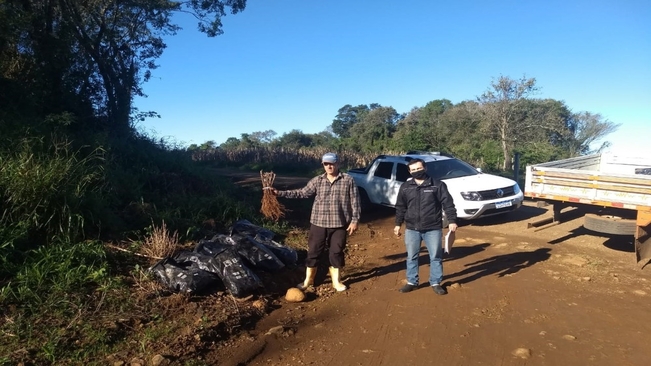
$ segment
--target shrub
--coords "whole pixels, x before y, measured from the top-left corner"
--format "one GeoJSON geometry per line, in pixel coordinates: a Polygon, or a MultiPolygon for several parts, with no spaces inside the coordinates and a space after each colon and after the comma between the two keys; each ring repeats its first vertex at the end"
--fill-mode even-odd
{"type": "Polygon", "coordinates": [[[169,233],[164,220],[160,226],[152,225],[151,233],[146,237],[140,249],[141,253],[152,258],[161,259],[173,255],[178,246],[178,232],[169,233]]]}

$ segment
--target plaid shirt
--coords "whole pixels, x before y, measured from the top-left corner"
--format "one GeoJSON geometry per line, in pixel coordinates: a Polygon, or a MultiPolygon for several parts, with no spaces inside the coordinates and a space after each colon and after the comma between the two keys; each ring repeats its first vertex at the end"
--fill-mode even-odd
{"type": "Polygon", "coordinates": [[[359,194],[354,180],[350,175],[340,172],[332,183],[328,180],[325,173],[311,179],[304,188],[300,189],[284,191],[278,191],[278,197],[291,198],[309,198],[315,195],[315,200],[312,209],[310,223],[317,226],[327,228],[335,228],[344,227],[351,223],[358,223],[361,213],[359,194]]]}

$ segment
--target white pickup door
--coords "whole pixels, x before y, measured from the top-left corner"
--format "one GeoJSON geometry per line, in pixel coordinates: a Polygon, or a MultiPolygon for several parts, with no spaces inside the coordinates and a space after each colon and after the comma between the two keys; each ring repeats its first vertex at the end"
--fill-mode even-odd
{"type": "Polygon", "coordinates": [[[402,184],[410,176],[406,164],[401,164],[391,161],[380,161],[371,169],[366,177],[366,181],[364,186],[371,202],[378,204],[390,206],[395,206],[396,201],[399,189],[402,184]]]}

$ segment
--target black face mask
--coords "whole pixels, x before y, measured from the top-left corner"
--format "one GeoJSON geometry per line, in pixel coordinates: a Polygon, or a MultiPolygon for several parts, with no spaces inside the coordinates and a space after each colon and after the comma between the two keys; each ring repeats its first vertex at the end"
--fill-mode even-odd
{"type": "Polygon", "coordinates": [[[416,179],[421,180],[425,179],[427,176],[427,174],[425,170],[418,170],[420,171],[412,172],[410,173],[412,177],[416,179]]]}

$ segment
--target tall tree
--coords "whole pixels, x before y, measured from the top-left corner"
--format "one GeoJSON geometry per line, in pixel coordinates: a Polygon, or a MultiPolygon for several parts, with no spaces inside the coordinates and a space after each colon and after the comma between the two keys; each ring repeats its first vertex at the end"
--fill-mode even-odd
{"type": "Polygon", "coordinates": [[[338,150],[339,139],[334,136],[330,131],[325,130],[318,133],[311,135],[312,141],[312,146],[317,146],[333,150],[338,150]]]}
{"type": "Polygon", "coordinates": [[[522,108],[525,114],[525,121],[514,136],[514,148],[521,154],[520,161],[521,167],[534,163],[565,158],[569,156],[566,145],[574,139],[569,129],[572,113],[564,102],[551,99],[530,99],[522,102],[522,108]]]}
{"type": "Polygon", "coordinates": [[[234,137],[229,137],[225,142],[220,145],[221,148],[226,149],[234,149],[240,146],[241,142],[238,138],[234,137]]]}
{"type": "Polygon", "coordinates": [[[303,133],[302,130],[294,129],[289,132],[285,133],[272,141],[271,146],[275,147],[279,147],[292,148],[297,149],[303,147],[308,147],[312,146],[313,142],[313,138],[311,135],[303,133]]]}
{"type": "Polygon", "coordinates": [[[413,107],[405,116],[405,117],[396,124],[396,129],[392,141],[392,147],[398,151],[421,150],[428,150],[432,148],[432,146],[428,141],[429,133],[424,126],[422,119],[422,108],[418,107],[413,107]]]}
{"type": "Polygon", "coordinates": [[[370,105],[359,105],[355,107],[349,104],[346,105],[339,109],[337,114],[331,125],[332,132],[341,138],[351,137],[349,131],[352,126],[359,122],[363,115],[374,109],[378,108],[381,106],[375,102],[370,105]]]}
{"type": "Polygon", "coordinates": [[[428,120],[433,120],[444,113],[447,110],[453,107],[452,101],[445,99],[438,99],[429,102],[421,109],[423,109],[422,113],[424,118],[428,120]]]}
{"type": "Polygon", "coordinates": [[[242,133],[240,139],[240,147],[245,148],[260,147],[260,141],[251,137],[251,134],[247,133],[242,133]]]}
{"type": "Polygon", "coordinates": [[[433,150],[441,150],[444,146],[446,137],[441,128],[441,123],[440,118],[446,111],[453,107],[453,104],[448,99],[439,99],[428,102],[421,110],[421,118],[420,131],[423,135],[429,146],[428,149],[433,150]]]}
{"type": "Polygon", "coordinates": [[[603,141],[599,147],[594,148],[592,145],[601,140],[609,134],[616,131],[621,126],[606,119],[601,115],[588,112],[579,112],[572,115],[571,129],[572,137],[567,147],[571,156],[577,156],[590,153],[597,151],[601,151],[611,144],[607,141],[603,141]]]}
{"type": "Polygon", "coordinates": [[[440,99],[428,102],[424,107],[415,107],[409,112],[398,123],[394,137],[394,146],[399,150],[434,150],[441,149],[443,144],[442,135],[440,128],[440,116],[447,110],[454,106],[448,99],[440,99]]]}
{"type": "Polygon", "coordinates": [[[523,107],[523,103],[527,98],[538,90],[535,78],[514,80],[508,77],[500,76],[498,79],[493,81],[488,89],[478,99],[483,107],[485,126],[486,130],[490,133],[494,133],[500,141],[504,158],[502,166],[502,170],[510,170],[512,166],[512,154],[516,140],[516,135],[523,131],[524,123],[526,119],[526,111],[523,107]]]}
{"type": "Polygon", "coordinates": [[[404,116],[400,114],[392,107],[377,107],[362,116],[361,120],[351,127],[350,131],[350,137],[353,143],[353,147],[368,152],[381,152],[390,148],[392,144],[391,140],[397,124],[404,116]]]}
{"type": "Polygon", "coordinates": [[[9,41],[0,43],[0,63],[8,54],[15,60],[32,60],[46,76],[39,79],[50,89],[75,92],[93,105],[95,116],[106,121],[110,131],[122,134],[131,132],[132,101],[135,95],[143,95],[142,84],[150,78],[152,70],[156,68],[155,62],[165,49],[164,36],[175,34],[179,27],[171,22],[173,14],[182,12],[193,14],[198,21],[198,29],[211,37],[222,33],[221,19],[229,8],[234,15],[246,7],[246,0],[171,1],[167,0],[93,0],[89,1],[63,0],[51,1],[25,0],[21,1],[2,1],[0,9],[0,19],[14,19],[11,24],[21,28],[9,32],[0,25],[0,35],[9,41]],[[75,84],[67,90],[61,86],[70,79],[75,84]]]}
{"type": "Polygon", "coordinates": [[[277,134],[275,131],[271,130],[267,130],[265,131],[259,131],[253,132],[250,134],[250,138],[252,141],[256,141],[260,144],[268,144],[275,138],[277,134]]]}
{"type": "Polygon", "coordinates": [[[487,139],[482,136],[480,129],[480,122],[481,120],[479,104],[473,101],[464,101],[445,110],[439,118],[437,132],[440,136],[441,146],[437,146],[437,150],[443,150],[470,162],[476,163],[482,159],[483,144],[487,139]]]}

